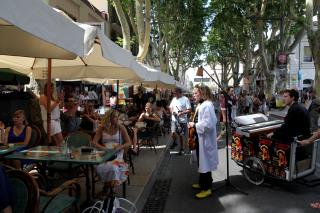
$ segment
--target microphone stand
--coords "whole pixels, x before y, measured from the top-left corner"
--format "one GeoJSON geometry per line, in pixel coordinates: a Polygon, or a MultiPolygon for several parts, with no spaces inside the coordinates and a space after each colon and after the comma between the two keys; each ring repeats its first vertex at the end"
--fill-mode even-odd
{"type": "Polygon", "coordinates": [[[221,188],[224,186],[231,187],[237,191],[243,194],[248,195],[248,193],[241,190],[237,187],[232,184],[230,180],[229,167],[229,127],[228,123],[229,117],[229,113],[227,105],[228,104],[228,100],[231,99],[230,95],[223,89],[222,85],[217,82],[208,72],[209,71],[205,70],[201,65],[198,69],[202,69],[213,81],[217,86],[221,89],[224,96],[225,105],[226,109],[226,122],[225,127],[226,131],[225,135],[226,153],[227,172],[227,176],[225,180],[225,185],[220,186],[215,189],[216,190],[221,188]]]}

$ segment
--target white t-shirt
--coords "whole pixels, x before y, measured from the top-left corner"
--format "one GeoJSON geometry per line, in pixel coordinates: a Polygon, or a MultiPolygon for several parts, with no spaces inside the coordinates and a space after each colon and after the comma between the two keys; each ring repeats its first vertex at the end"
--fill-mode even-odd
{"type": "MultiPolygon", "coordinates": [[[[184,111],[191,108],[190,102],[188,98],[184,96],[183,96],[179,98],[174,97],[171,102],[169,107],[171,108],[172,112],[178,113],[180,111],[184,111]]],[[[184,114],[179,117],[179,122],[182,123],[187,123],[187,114],[184,114]]],[[[172,121],[176,121],[175,117],[176,116],[172,115],[172,121]]]]}

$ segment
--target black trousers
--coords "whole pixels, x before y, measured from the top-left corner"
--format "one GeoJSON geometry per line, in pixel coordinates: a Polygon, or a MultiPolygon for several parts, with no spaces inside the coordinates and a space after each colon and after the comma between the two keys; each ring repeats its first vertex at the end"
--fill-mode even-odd
{"type": "MultiPolygon", "coordinates": [[[[212,177],[211,172],[207,172],[205,173],[200,173],[199,176],[199,184],[202,190],[207,190],[212,188],[212,181],[213,181],[212,177]]],[[[198,168],[199,166],[199,148],[198,137],[196,140],[196,151],[198,162],[198,168]]]]}
{"type": "Polygon", "coordinates": [[[199,178],[199,184],[202,190],[208,190],[212,188],[212,184],[213,178],[212,180],[211,172],[207,172],[205,173],[200,173],[199,178]]]}

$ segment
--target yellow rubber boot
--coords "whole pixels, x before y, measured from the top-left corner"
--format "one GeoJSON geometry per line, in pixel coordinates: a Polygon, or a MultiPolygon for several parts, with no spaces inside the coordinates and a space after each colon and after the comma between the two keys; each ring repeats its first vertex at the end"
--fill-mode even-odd
{"type": "Polygon", "coordinates": [[[210,189],[206,190],[203,190],[200,192],[196,194],[196,198],[201,199],[206,198],[212,195],[212,190],[210,189]]]}
{"type": "Polygon", "coordinates": [[[194,184],[192,184],[192,188],[195,189],[201,189],[200,185],[196,183],[194,184]]]}

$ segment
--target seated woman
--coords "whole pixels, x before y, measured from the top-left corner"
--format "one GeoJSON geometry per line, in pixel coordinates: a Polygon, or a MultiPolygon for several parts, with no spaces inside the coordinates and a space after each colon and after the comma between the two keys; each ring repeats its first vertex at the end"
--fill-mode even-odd
{"type": "Polygon", "coordinates": [[[94,106],[93,102],[89,101],[91,102],[87,102],[85,105],[84,111],[81,116],[82,116],[82,120],[80,126],[83,130],[89,131],[92,132],[96,130],[98,122],[99,122],[100,118],[99,114],[98,113],[94,111],[94,106]]]}
{"type": "Polygon", "coordinates": [[[148,102],[145,106],[145,112],[143,112],[140,116],[138,120],[138,122],[142,122],[146,123],[146,128],[139,132],[139,137],[147,137],[151,136],[152,133],[150,132],[148,128],[152,127],[158,122],[160,122],[160,120],[159,116],[155,113],[153,112],[152,108],[152,104],[148,102]]]}
{"type": "MultiPolygon", "coordinates": [[[[10,127],[10,126],[6,128],[5,135],[6,133],[5,139],[6,137],[6,143],[13,144],[20,144],[24,145],[23,147],[15,151],[20,151],[25,149],[28,145],[30,141],[31,137],[31,133],[32,131],[31,127],[27,126],[27,124],[24,111],[22,110],[17,110],[13,115],[12,117],[13,121],[13,126],[10,127]]],[[[18,169],[21,168],[21,162],[18,160],[11,160],[13,161],[9,161],[9,164],[18,169]]]]}
{"type": "Polygon", "coordinates": [[[7,127],[5,132],[6,132],[7,143],[22,144],[26,146],[28,146],[31,136],[32,129],[30,128],[32,127],[27,126],[27,124],[24,111],[22,110],[17,110],[13,115],[12,117],[13,121],[13,126],[11,127],[7,127]]]}
{"type": "Polygon", "coordinates": [[[131,142],[125,127],[119,124],[118,123],[119,112],[115,109],[111,109],[106,112],[103,118],[100,126],[99,126],[93,139],[93,143],[96,147],[104,149],[114,149],[119,150],[115,160],[106,162],[98,165],[96,169],[99,176],[105,183],[107,186],[112,188],[119,185],[127,179],[128,173],[128,167],[123,158],[124,149],[131,147],[131,142]],[[102,143],[99,143],[100,139],[102,143]]]}
{"type": "Polygon", "coordinates": [[[138,154],[137,139],[137,128],[134,127],[135,124],[139,117],[139,113],[136,113],[136,111],[134,111],[134,107],[132,104],[128,103],[129,104],[125,107],[124,112],[121,113],[119,117],[119,121],[124,124],[127,130],[128,134],[131,139],[132,143],[132,149],[130,150],[132,154],[136,155],[138,154]]]}

